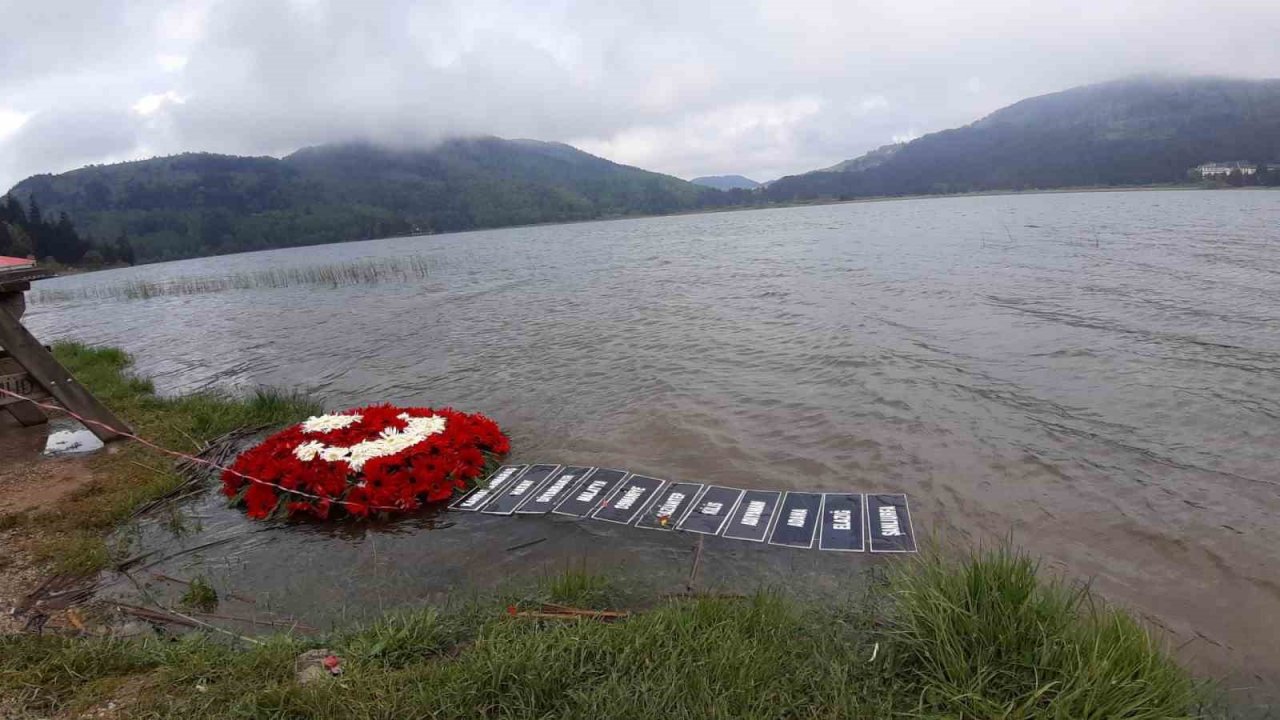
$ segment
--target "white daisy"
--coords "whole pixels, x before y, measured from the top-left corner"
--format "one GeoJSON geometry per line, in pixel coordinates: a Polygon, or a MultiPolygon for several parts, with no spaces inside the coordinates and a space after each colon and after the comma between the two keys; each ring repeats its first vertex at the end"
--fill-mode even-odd
{"type": "Polygon", "coordinates": [[[294,450],[294,455],[300,460],[305,462],[312,460],[322,452],[325,448],[324,444],[314,441],[309,441],[298,446],[294,450]]]}
{"type": "Polygon", "coordinates": [[[362,415],[354,414],[328,414],[312,417],[302,423],[303,431],[307,433],[319,433],[346,428],[362,419],[362,415]]]}
{"type": "MultiPolygon", "coordinates": [[[[300,445],[294,451],[295,456],[303,460],[309,460],[318,456],[329,462],[346,461],[354,471],[359,472],[369,460],[399,453],[445,430],[446,420],[441,416],[414,417],[402,412],[398,417],[407,423],[403,430],[392,427],[384,428],[378,438],[363,441],[349,447],[326,446],[314,440],[300,445]]],[[[344,428],[361,419],[360,415],[328,415],[312,418],[302,425],[305,432],[321,432],[344,428]]]]}

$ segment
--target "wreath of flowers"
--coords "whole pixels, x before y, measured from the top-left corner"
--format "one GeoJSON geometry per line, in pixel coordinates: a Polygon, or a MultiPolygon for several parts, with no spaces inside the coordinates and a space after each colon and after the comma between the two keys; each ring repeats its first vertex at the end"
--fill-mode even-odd
{"type": "Polygon", "coordinates": [[[236,504],[243,505],[249,518],[310,516],[325,519],[344,514],[358,518],[416,510],[425,504],[448,500],[456,490],[468,488],[509,451],[509,442],[496,423],[484,415],[463,413],[452,409],[404,408],[387,405],[374,405],[315,417],[272,435],[240,456],[222,475],[223,493],[236,504]]]}

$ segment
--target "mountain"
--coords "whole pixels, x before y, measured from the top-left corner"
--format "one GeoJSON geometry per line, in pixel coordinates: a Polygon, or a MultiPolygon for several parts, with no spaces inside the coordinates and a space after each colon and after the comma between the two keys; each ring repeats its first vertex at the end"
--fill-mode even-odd
{"type": "Polygon", "coordinates": [[[706,176],[695,178],[689,181],[693,184],[725,191],[737,189],[749,190],[762,186],[760,183],[740,175],[721,175],[719,176],[706,176]]]}
{"type": "Polygon", "coordinates": [[[875,164],[853,160],[826,170],[778,179],[763,191],[769,200],[781,202],[873,196],[1086,186],[1137,185],[1186,181],[1189,168],[1208,161],[1274,161],[1280,158],[1280,80],[1247,80],[1212,78],[1138,78],[1087,86],[1023,100],[964,127],[930,134],[901,146],[875,164]]]}
{"type": "Polygon", "coordinates": [[[882,146],[859,157],[843,161],[832,166],[813,172],[854,172],[868,169],[881,165],[889,159],[906,144],[904,142],[882,146]]]}
{"type": "MultiPolygon", "coordinates": [[[[388,236],[742,206],[862,197],[1068,187],[1185,182],[1190,168],[1208,161],[1280,162],[1280,81],[1209,78],[1142,78],[1092,85],[1023,100],[964,127],[930,134],[904,144],[889,145],[826,169],[780,179],[763,186],[740,176],[703,177],[691,182],[607,161],[563,144],[489,137],[454,139],[425,150],[391,149],[369,144],[339,144],[305,148],[283,158],[193,154],[90,167],[58,175],[38,175],[21,182],[10,191],[20,203],[5,205],[3,244],[72,262],[94,249],[101,262],[131,256],[147,261],[388,236]],[[32,215],[31,198],[36,197],[42,215],[32,215]]],[[[1271,172],[1266,182],[1280,182],[1280,174],[1271,172]]]]}
{"type": "Polygon", "coordinates": [[[66,212],[82,234],[99,239],[128,235],[140,262],[406,234],[673,212],[723,204],[720,193],[668,176],[614,163],[559,143],[481,137],[449,140],[426,150],[396,150],[368,144],[340,144],[305,148],[281,159],[195,153],[85,168],[57,175],[37,175],[19,183],[10,192],[25,204],[33,194],[47,215],[66,212]]]}

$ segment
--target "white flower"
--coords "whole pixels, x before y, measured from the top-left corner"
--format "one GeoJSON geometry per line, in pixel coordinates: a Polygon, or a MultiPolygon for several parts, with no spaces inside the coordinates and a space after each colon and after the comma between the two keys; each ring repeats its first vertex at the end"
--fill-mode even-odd
{"type": "MultiPolygon", "coordinates": [[[[446,420],[441,416],[414,417],[402,412],[398,417],[407,423],[403,430],[392,427],[384,428],[378,438],[363,441],[349,447],[326,446],[314,440],[300,445],[294,451],[295,456],[303,460],[310,460],[317,456],[329,462],[347,461],[353,471],[359,472],[369,460],[397,454],[445,430],[446,420]]],[[[323,432],[328,430],[344,428],[361,419],[360,415],[330,415],[312,418],[303,424],[306,432],[323,432]],[[309,426],[321,428],[312,431],[309,426]]]]}
{"type": "Polygon", "coordinates": [[[313,459],[325,449],[324,445],[315,441],[309,441],[296,447],[293,454],[300,460],[305,462],[313,459]]]}
{"type": "Polygon", "coordinates": [[[321,458],[328,462],[334,462],[346,460],[350,451],[348,448],[339,447],[325,446],[319,453],[321,458]]]}
{"type": "Polygon", "coordinates": [[[340,429],[344,429],[361,420],[363,416],[356,414],[329,414],[312,417],[302,423],[303,431],[307,433],[320,433],[340,429]]]}

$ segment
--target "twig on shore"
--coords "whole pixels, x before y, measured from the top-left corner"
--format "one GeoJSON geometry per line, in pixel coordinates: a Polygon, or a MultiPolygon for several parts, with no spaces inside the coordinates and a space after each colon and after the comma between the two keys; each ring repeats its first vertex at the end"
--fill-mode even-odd
{"type": "Polygon", "coordinates": [[[560,620],[591,619],[603,621],[609,621],[628,618],[631,613],[624,611],[602,611],[570,608],[561,610],[545,609],[538,611],[517,611],[508,613],[513,617],[519,617],[537,619],[555,619],[560,620]]]}
{"type": "Polygon", "coordinates": [[[277,621],[248,618],[203,612],[192,612],[191,615],[201,617],[260,625],[265,626],[282,627],[301,630],[309,632],[319,632],[318,629],[295,620],[283,620],[277,621]]]}
{"type": "Polygon", "coordinates": [[[686,589],[688,593],[693,593],[699,569],[703,546],[703,536],[699,534],[690,573],[686,583],[686,589]]]}
{"type": "Polygon", "coordinates": [[[158,608],[154,609],[113,601],[109,603],[123,612],[149,621],[180,625],[193,628],[200,627],[213,630],[253,644],[262,645],[261,641],[241,635],[217,626],[189,616],[169,608],[158,608]]]}
{"type": "Polygon", "coordinates": [[[166,610],[159,610],[113,601],[109,603],[118,610],[127,614],[149,621],[175,624],[190,627],[198,627],[197,622],[189,621],[166,610]]]}
{"type": "Polygon", "coordinates": [[[161,470],[135,460],[130,460],[130,463],[134,465],[150,471],[158,475],[163,475],[164,471],[161,470]]]}
{"type": "MultiPolygon", "coordinates": [[[[185,478],[183,482],[167,493],[139,507],[130,515],[130,519],[137,518],[165,505],[178,502],[200,492],[192,487],[200,485],[205,479],[208,466],[198,462],[183,459],[174,465],[174,471],[185,478]]],[[[237,428],[209,441],[202,446],[197,445],[198,451],[194,457],[219,466],[226,466],[236,453],[236,442],[242,438],[259,432],[267,426],[254,426],[237,428]]],[[[131,460],[135,464],[160,474],[164,472],[131,460]]]]}
{"type": "Polygon", "coordinates": [[[555,612],[567,614],[598,614],[610,617],[625,617],[631,614],[627,611],[618,611],[600,610],[577,608],[551,602],[542,602],[540,605],[543,612],[555,612]]]}
{"type": "MultiPolygon", "coordinates": [[[[185,431],[180,428],[176,428],[179,432],[191,442],[192,447],[198,450],[202,449],[201,443],[195,438],[185,431]]],[[[205,445],[203,449],[207,449],[209,445],[205,445]]]]}
{"type": "Polygon", "coordinates": [[[49,576],[38,586],[22,598],[13,609],[13,614],[22,614],[34,609],[44,610],[48,609],[57,610],[68,608],[92,596],[96,586],[96,578],[92,576],[65,574],[60,573],[49,576]]]}
{"type": "Polygon", "coordinates": [[[664,599],[730,599],[737,600],[746,599],[750,596],[739,593],[726,593],[711,591],[686,591],[684,592],[667,593],[659,596],[664,599]]]}
{"type": "Polygon", "coordinates": [[[197,624],[202,627],[216,631],[244,641],[258,645],[264,645],[262,641],[240,635],[224,628],[196,619],[173,610],[167,610],[171,613],[176,616],[197,624]]]}

